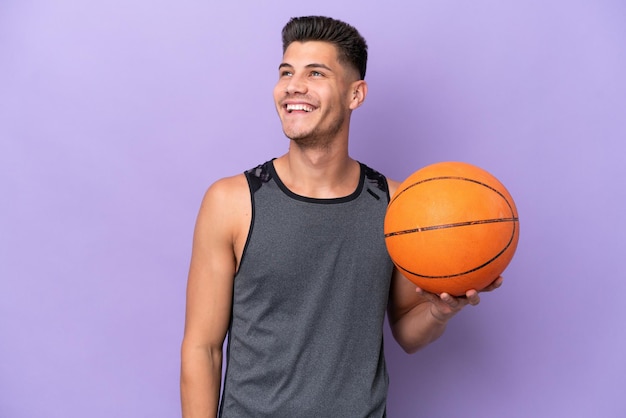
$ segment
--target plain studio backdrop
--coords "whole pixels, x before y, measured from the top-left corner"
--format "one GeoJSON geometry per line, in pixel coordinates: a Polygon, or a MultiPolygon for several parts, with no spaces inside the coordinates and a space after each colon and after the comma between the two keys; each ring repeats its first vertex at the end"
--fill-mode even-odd
{"type": "Polygon", "coordinates": [[[626,157],[626,5],[622,0],[402,1],[233,2],[206,0],[51,1],[1,0],[0,19],[0,418],[179,417],[179,350],[183,327],[186,280],[194,222],[203,192],[217,178],[242,172],[287,150],[271,98],[281,56],[280,30],[291,16],[322,14],[344,19],[359,29],[370,45],[368,101],[353,116],[351,155],[399,181],[420,167],[439,161],[466,161],[487,169],[505,184],[517,202],[522,232],[517,253],[505,273],[505,285],[454,319],[442,339],[412,357],[403,353],[386,330],[386,351],[390,376],[389,417],[626,417],[625,247],[626,157]]]}

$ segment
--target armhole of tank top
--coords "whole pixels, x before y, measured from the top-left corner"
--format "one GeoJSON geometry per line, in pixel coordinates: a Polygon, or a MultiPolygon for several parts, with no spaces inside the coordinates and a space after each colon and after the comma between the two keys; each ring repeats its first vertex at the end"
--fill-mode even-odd
{"type": "MultiPolygon", "coordinates": [[[[376,172],[380,177],[382,180],[384,184],[384,190],[380,188],[380,186],[377,188],[380,190],[386,195],[387,200],[387,204],[389,204],[391,200],[391,197],[389,187],[389,183],[387,177],[381,173],[376,171],[376,172]]],[[[375,171],[359,161],[360,167],[361,165],[362,177],[362,182],[364,182],[366,177],[367,177],[367,171],[368,169],[374,171],[375,171]]]]}
{"type": "Polygon", "coordinates": [[[234,277],[236,279],[237,276],[244,262],[245,262],[247,250],[251,239],[252,232],[254,227],[255,219],[255,208],[254,195],[255,191],[252,182],[251,175],[249,172],[245,172],[244,174],[246,178],[250,195],[251,213],[250,222],[246,239],[244,246],[242,250],[241,256],[237,270],[234,277]]]}
{"type": "Polygon", "coordinates": [[[386,193],[387,199],[387,204],[389,204],[391,200],[390,190],[389,188],[389,184],[386,176],[383,176],[383,177],[385,184],[386,193]]]}

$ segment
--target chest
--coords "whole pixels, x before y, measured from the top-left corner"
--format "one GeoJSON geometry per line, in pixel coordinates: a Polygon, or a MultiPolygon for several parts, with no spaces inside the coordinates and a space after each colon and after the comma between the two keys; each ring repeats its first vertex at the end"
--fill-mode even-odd
{"type": "Polygon", "coordinates": [[[273,198],[261,195],[255,197],[249,236],[242,255],[240,270],[235,281],[235,286],[241,291],[240,295],[264,295],[270,300],[278,295],[291,294],[297,299],[301,293],[337,294],[355,292],[359,288],[386,294],[392,265],[385,247],[383,229],[385,206],[368,195],[363,199],[339,204],[314,204],[293,200],[279,194],[273,198]]]}

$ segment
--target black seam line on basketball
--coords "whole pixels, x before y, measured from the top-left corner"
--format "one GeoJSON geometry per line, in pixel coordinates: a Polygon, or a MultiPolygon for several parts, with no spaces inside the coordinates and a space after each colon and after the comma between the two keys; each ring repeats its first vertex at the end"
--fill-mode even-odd
{"type": "Polygon", "coordinates": [[[502,218],[482,220],[470,221],[447,224],[424,227],[398,231],[390,232],[385,234],[385,238],[394,236],[427,231],[443,229],[484,224],[507,222],[518,222],[517,216],[512,218],[502,218]]]}
{"type": "Polygon", "coordinates": [[[491,263],[503,254],[511,245],[516,234],[517,223],[513,223],[513,230],[509,241],[505,247],[497,254],[492,258],[486,262],[481,265],[467,271],[454,274],[437,276],[423,275],[413,272],[395,263],[396,267],[414,276],[426,279],[445,279],[452,278],[460,276],[474,272],[481,269],[485,267],[491,263]]]}
{"type": "Polygon", "coordinates": [[[513,208],[511,204],[505,196],[498,190],[491,186],[487,184],[473,179],[460,176],[440,176],[426,179],[419,181],[408,186],[394,196],[392,200],[389,204],[390,205],[402,194],[409,189],[418,185],[424,183],[437,180],[460,180],[467,181],[484,186],[500,195],[504,199],[512,214],[514,214],[513,208]]]}

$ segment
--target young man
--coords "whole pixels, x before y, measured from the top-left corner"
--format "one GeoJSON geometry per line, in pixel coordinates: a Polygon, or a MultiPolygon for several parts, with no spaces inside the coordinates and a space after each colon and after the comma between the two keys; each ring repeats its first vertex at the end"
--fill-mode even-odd
{"type": "MultiPolygon", "coordinates": [[[[395,340],[408,352],[413,352],[440,337],[448,320],[466,305],[479,303],[478,292],[472,290],[463,298],[424,293],[395,271],[386,251],[383,234],[383,221],[389,198],[398,184],[348,156],[350,114],[363,103],[367,95],[366,75],[367,43],[351,25],[325,17],[293,18],[283,29],[283,59],[273,96],[285,135],[291,140],[286,154],[239,175],[219,180],[208,189],[201,206],[196,225],[188,283],[186,327],[182,347],[181,393],[184,418],[222,417],[384,417],[388,381],[383,352],[383,323],[386,309],[395,340]],[[227,369],[220,403],[222,347],[228,333],[227,369]]],[[[492,289],[502,283],[500,278],[491,285],[492,289]]]]}

